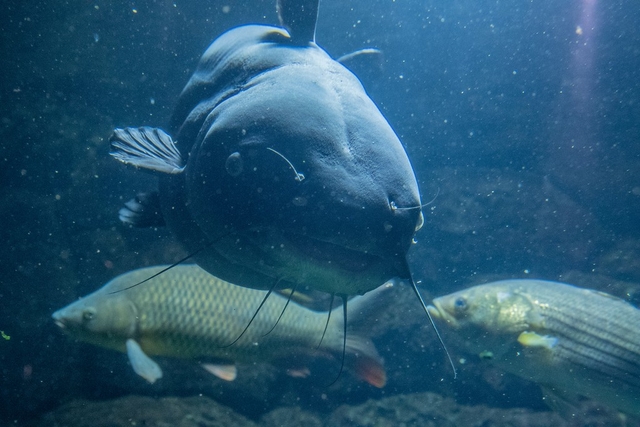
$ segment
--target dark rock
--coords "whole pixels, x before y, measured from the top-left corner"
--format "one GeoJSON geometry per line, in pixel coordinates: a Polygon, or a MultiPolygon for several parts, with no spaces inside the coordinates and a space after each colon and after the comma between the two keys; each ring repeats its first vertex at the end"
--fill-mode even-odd
{"type": "Polygon", "coordinates": [[[54,412],[45,415],[37,427],[128,427],[135,426],[158,427],[254,427],[254,423],[212,400],[205,397],[171,398],[154,399],[149,397],[131,396],[109,401],[94,402],[82,400],[74,401],[64,405],[54,412]]]}
{"type": "Polygon", "coordinates": [[[418,394],[394,396],[380,401],[370,401],[362,405],[354,407],[343,406],[333,413],[328,424],[335,427],[346,426],[366,427],[407,426],[438,427],[470,427],[474,426],[490,427],[507,426],[512,427],[559,426],[568,425],[557,415],[550,412],[536,412],[526,409],[505,409],[491,408],[484,406],[463,406],[456,404],[451,398],[444,398],[431,392],[418,394]]]}
{"type": "Polygon", "coordinates": [[[640,241],[635,238],[626,238],[616,242],[614,246],[600,256],[597,263],[599,269],[607,274],[622,280],[630,280],[640,282],[640,241]]]}
{"type": "Polygon", "coordinates": [[[313,413],[305,411],[298,407],[281,407],[270,412],[261,418],[260,425],[266,427],[281,427],[291,425],[291,426],[320,427],[326,425],[322,419],[317,415],[313,413]]]}
{"type": "Polygon", "coordinates": [[[418,243],[411,254],[415,278],[428,280],[434,292],[444,294],[468,286],[476,274],[500,274],[510,276],[534,274],[539,277],[558,274],[571,266],[576,269],[588,269],[603,248],[610,244],[611,238],[591,213],[543,177],[523,170],[467,168],[463,169],[440,169],[432,172],[440,186],[440,193],[432,205],[425,209],[426,223],[418,238],[418,243]]]}

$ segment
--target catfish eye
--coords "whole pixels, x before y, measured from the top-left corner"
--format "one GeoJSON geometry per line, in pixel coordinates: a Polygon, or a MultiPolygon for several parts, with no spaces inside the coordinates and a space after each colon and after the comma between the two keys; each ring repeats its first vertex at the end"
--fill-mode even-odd
{"type": "Polygon", "coordinates": [[[457,311],[462,312],[466,310],[467,308],[467,303],[466,299],[462,297],[458,297],[454,302],[454,306],[456,310],[457,311]]]}
{"type": "Polygon", "coordinates": [[[90,308],[89,309],[85,309],[82,314],[83,321],[87,322],[93,320],[96,314],[94,309],[90,308]]]}

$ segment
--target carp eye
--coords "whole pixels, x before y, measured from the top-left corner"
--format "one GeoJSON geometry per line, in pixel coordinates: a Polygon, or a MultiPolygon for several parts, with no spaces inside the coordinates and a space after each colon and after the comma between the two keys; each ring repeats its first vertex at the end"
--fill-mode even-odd
{"type": "Polygon", "coordinates": [[[465,311],[467,308],[467,304],[466,299],[462,297],[458,297],[454,302],[454,306],[457,311],[465,311]]]}
{"type": "Polygon", "coordinates": [[[94,319],[95,315],[95,310],[93,309],[87,309],[83,311],[82,316],[83,320],[86,321],[90,321],[94,319]]]}

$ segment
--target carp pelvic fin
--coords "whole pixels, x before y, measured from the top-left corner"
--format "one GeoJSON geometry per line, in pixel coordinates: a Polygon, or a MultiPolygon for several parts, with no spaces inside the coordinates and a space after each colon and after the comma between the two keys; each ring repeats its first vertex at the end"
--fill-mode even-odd
{"type": "Polygon", "coordinates": [[[205,370],[218,378],[228,382],[236,380],[237,375],[237,369],[235,365],[227,365],[211,364],[205,363],[201,365],[205,370]]]}
{"type": "Polygon", "coordinates": [[[163,376],[162,371],[158,364],[146,355],[137,342],[132,339],[127,339],[126,344],[127,354],[132,367],[137,374],[152,384],[157,380],[163,376]]]}

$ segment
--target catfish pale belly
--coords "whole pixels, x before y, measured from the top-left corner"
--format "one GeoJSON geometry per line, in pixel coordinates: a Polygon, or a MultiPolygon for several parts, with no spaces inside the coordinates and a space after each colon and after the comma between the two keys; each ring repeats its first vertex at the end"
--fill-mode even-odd
{"type": "Polygon", "coordinates": [[[294,287],[304,285],[317,290],[340,294],[362,294],[395,277],[411,279],[405,258],[415,233],[422,223],[419,192],[412,166],[398,137],[365,91],[358,78],[314,43],[318,1],[278,1],[281,28],[262,25],[245,25],[224,33],[207,49],[177,102],[170,129],[176,140],[159,129],[143,128],[116,129],[111,139],[114,158],[160,174],[159,192],[143,195],[127,203],[120,216],[123,221],[139,226],[166,224],[200,266],[221,279],[251,288],[268,289],[277,284],[294,287]]]}

